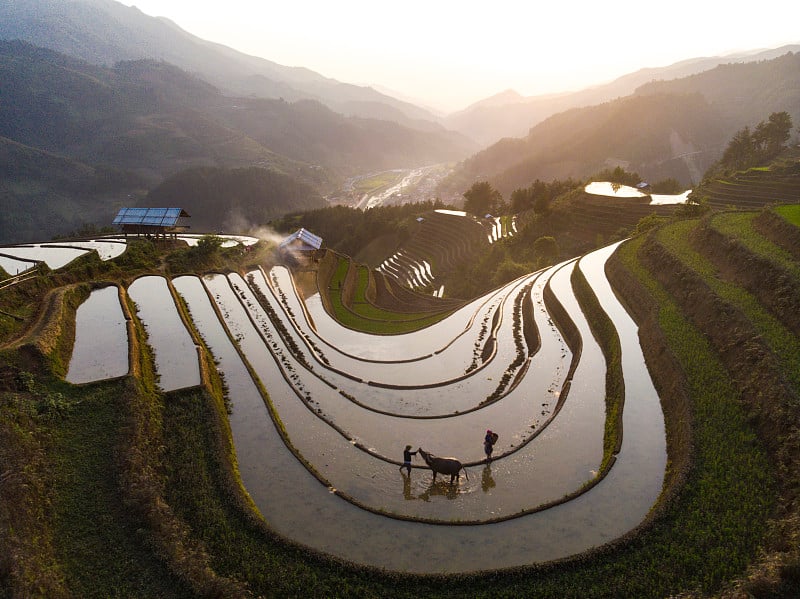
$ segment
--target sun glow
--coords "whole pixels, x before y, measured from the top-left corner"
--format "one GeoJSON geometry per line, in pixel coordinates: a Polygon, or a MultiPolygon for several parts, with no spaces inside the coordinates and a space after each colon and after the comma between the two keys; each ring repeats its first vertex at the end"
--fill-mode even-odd
{"type": "Polygon", "coordinates": [[[167,17],[194,35],[288,66],[303,66],[344,82],[381,86],[447,109],[456,109],[509,88],[528,95],[568,91],[608,81],[639,68],[663,66],[686,59],[800,42],[795,26],[800,14],[799,4],[768,0],[755,11],[720,10],[717,5],[678,0],[641,10],[641,5],[628,0],[593,4],[573,1],[543,4],[501,0],[491,3],[409,0],[401,5],[350,0],[335,3],[304,0],[278,3],[254,3],[243,0],[229,0],[222,11],[218,2],[178,0],[136,0],[135,5],[148,15],[167,17]]]}

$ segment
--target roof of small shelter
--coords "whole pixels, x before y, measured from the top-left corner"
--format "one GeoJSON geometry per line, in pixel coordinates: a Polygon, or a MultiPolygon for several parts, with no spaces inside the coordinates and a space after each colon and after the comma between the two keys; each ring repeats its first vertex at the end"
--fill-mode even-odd
{"type": "Polygon", "coordinates": [[[322,238],[310,232],[303,228],[301,228],[284,239],[279,246],[281,249],[299,240],[302,245],[302,249],[319,249],[322,245],[322,238]]]}
{"type": "Polygon", "coordinates": [[[189,214],[181,208],[121,208],[113,221],[113,225],[142,225],[147,226],[170,227],[175,226],[179,217],[189,217],[189,214]]]}

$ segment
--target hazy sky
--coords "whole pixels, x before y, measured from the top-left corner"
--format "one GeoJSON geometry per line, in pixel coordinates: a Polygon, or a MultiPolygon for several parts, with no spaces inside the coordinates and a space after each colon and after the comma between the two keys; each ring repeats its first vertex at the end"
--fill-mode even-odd
{"type": "Polygon", "coordinates": [[[455,110],[511,87],[525,96],[572,90],[607,81],[643,67],[664,66],[687,58],[715,55],[800,42],[800,1],[762,0],[745,4],[701,0],[631,1],[521,0],[396,0],[259,1],[245,0],[122,0],[152,16],[166,16],[190,33],[287,66],[303,66],[343,82],[381,86],[433,107],[455,110]]]}

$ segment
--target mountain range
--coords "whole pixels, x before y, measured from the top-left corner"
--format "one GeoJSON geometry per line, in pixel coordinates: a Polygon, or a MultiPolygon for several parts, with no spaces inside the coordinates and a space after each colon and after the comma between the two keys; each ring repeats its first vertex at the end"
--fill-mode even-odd
{"type": "Polygon", "coordinates": [[[153,59],[168,62],[211,83],[226,95],[283,99],[289,102],[305,99],[316,100],[339,114],[398,122],[404,126],[426,130],[439,130],[443,127],[466,136],[481,146],[487,146],[505,137],[522,137],[534,126],[551,115],[573,108],[593,105],[631,94],[640,86],[653,81],[681,78],[714,68],[721,64],[762,61],[800,50],[800,44],[718,56],[690,58],[664,67],[644,68],[604,84],[576,91],[525,97],[510,89],[446,116],[371,87],[340,82],[303,67],[289,67],[198,38],[166,18],[148,16],[135,7],[128,7],[114,0],[16,0],[0,6],[0,39],[18,39],[99,65],[112,66],[119,61],[153,59]]]}
{"type": "MultiPolygon", "coordinates": [[[[643,69],[604,85],[576,92],[524,98],[511,89],[446,117],[371,88],[336,81],[304,68],[288,67],[197,38],[167,19],[151,17],[113,0],[17,0],[0,4],[0,46],[0,150],[4,159],[0,191],[5,213],[0,219],[0,242],[34,240],[68,232],[88,223],[107,224],[118,206],[140,202],[164,180],[192,168],[190,175],[176,179],[192,190],[214,172],[214,181],[230,181],[228,170],[260,168],[293,180],[309,200],[292,206],[273,196],[251,197],[252,182],[270,177],[249,172],[242,206],[253,208],[258,200],[274,205],[241,216],[245,221],[316,205],[348,177],[382,170],[462,161],[440,193],[457,197],[476,180],[489,179],[505,194],[538,178],[584,177],[609,166],[625,165],[649,179],[673,177],[687,185],[697,182],[736,130],[762,120],[772,111],[786,110],[799,122],[797,46],[726,57],[696,58],[659,69],[643,69]]],[[[212,213],[227,209],[221,185],[215,185],[221,196],[203,199],[199,222],[214,222],[212,213]]],[[[177,197],[174,201],[191,209],[192,197],[177,197]]],[[[286,179],[268,187],[288,190],[286,179]]]]}
{"type": "MultiPolygon", "coordinates": [[[[395,122],[342,115],[314,100],[287,101],[278,99],[231,97],[207,82],[168,63],[151,59],[118,62],[114,67],[99,66],[21,41],[0,41],[0,137],[13,158],[4,165],[5,176],[0,183],[0,194],[9,210],[0,222],[0,241],[26,241],[75,230],[83,222],[109,223],[117,207],[134,202],[167,176],[191,167],[243,168],[256,166],[283,174],[314,190],[315,196],[338,187],[343,178],[365,172],[459,160],[475,148],[464,136],[444,130],[409,128],[395,122]],[[75,170],[77,179],[92,178],[95,171],[122,173],[102,193],[101,202],[77,183],[66,187],[46,169],[47,162],[59,158],[75,170]],[[47,215],[65,203],[81,207],[54,221],[47,215]]],[[[191,198],[175,198],[192,214],[191,198]]],[[[282,213],[299,207],[284,206],[282,213]]]]}
{"type": "Polygon", "coordinates": [[[135,7],[129,7],[113,0],[15,0],[0,4],[0,39],[19,39],[81,59],[91,64],[111,66],[120,61],[152,59],[168,62],[199,76],[229,95],[282,98],[288,102],[304,99],[317,100],[342,115],[395,120],[407,125],[416,124],[424,128],[437,120],[433,114],[408,102],[403,102],[368,87],[339,82],[302,67],[289,67],[236,51],[228,47],[201,39],[185,31],[167,18],[148,16],[135,7]]]}
{"type": "Polygon", "coordinates": [[[485,146],[489,145],[506,137],[524,137],[532,127],[552,115],[574,108],[591,106],[635,93],[639,87],[652,82],[679,79],[709,70],[723,64],[758,62],[779,57],[787,53],[800,51],[800,45],[787,45],[780,48],[710,57],[692,58],[663,67],[642,69],[620,77],[608,83],[572,92],[525,97],[512,90],[507,90],[489,98],[479,101],[460,111],[450,114],[442,120],[448,128],[458,131],[485,146]]]}
{"type": "Polygon", "coordinates": [[[788,52],[776,58],[752,62],[724,64],[691,76],[670,80],[651,81],[637,88],[633,94],[591,106],[571,109],[551,116],[534,126],[525,137],[503,139],[462,162],[446,186],[450,189],[466,189],[474,180],[487,179],[504,194],[528,185],[535,179],[584,178],[604,169],[621,166],[652,182],[673,177],[687,188],[700,182],[706,170],[720,158],[725,147],[735,133],[745,127],[753,127],[774,112],[788,112],[794,124],[800,123],[800,53],[788,52]]]}

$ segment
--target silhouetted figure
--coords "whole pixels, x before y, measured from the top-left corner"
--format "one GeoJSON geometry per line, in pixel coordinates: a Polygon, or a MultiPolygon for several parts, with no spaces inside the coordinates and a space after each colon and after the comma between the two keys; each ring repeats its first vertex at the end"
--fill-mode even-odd
{"type": "Polygon", "coordinates": [[[484,449],[486,456],[487,462],[490,462],[492,458],[493,446],[497,441],[499,437],[496,433],[493,433],[490,429],[486,431],[486,433],[484,440],[484,449]]]}
{"type": "Polygon", "coordinates": [[[411,452],[411,445],[407,445],[403,452],[403,464],[399,468],[402,474],[403,468],[407,468],[408,474],[410,477],[411,469],[411,462],[412,456],[417,454],[417,451],[411,452]]]}

